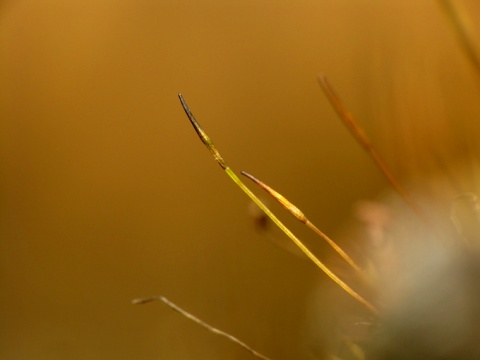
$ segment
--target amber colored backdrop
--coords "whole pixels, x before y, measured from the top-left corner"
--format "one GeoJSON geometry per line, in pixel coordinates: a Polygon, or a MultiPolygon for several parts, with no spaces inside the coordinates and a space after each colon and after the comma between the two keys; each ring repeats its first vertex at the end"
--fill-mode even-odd
{"type": "MultiPolygon", "coordinates": [[[[160,303],[135,307],[129,303],[133,298],[161,293],[214,325],[228,331],[274,359],[310,359],[312,351],[308,333],[312,322],[323,322],[309,313],[311,290],[326,280],[311,264],[273,245],[255,226],[248,212],[249,201],[224,175],[194,133],[180,107],[176,94],[181,91],[234,170],[249,170],[295,201],[325,232],[334,235],[349,221],[352,205],[358,200],[372,198],[388,185],[337,118],[316,83],[316,74],[325,73],[399,174],[407,174],[421,157],[450,139],[454,149],[458,139],[447,129],[453,118],[459,134],[475,134],[479,110],[477,75],[460,47],[448,19],[435,1],[285,0],[210,1],[126,0],[38,0],[3,1],[0,12],[0,358],[5,360],[38,359],[253,359],[244,350],[203,330],[160,303]]],[[[474,0],[461,2],[467,18],[479,10],[474,0]]],[[[292,228],[307,238],[313,236],[280,211],[292,228]]]]}

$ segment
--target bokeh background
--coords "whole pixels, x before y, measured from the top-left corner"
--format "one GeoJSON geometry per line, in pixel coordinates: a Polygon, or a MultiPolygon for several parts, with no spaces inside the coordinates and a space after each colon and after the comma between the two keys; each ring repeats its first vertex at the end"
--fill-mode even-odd
{"type": "MultiPolygon", "coordinates": [[[[313,296],[328,280],[307,261],[274,244],[282,235],[272,229],[260,232],[249,210],[249,200],[228,180],[195,135],[178,102],[177,93],[181,92],[234,171],[249,170],[295,202],[326,233],[339,236],[350,221],[355,202],[373,198],[389,186],[336,116],[315,80],[318,73],[325,73],[400,178],[406,178],[438,170],[439,160],[448,165],[474,148],[480,111],[478,74],[439,1],[304,0],[296,1],[88,0],[2,1],[0,12],[0,356],[4,360],[38,359],[252,359],[251,355],[226,340],[216,337],[159,303],[140,306],[130,305],[133,298],[161,293],[214,326],[230,332],[273,359],[309,359],[323,354],[321,338],[313,346],[309,338],[330,316],[322,313],[323,300],[313,296]]],[[[475,0],[456,1],[471,37],[480,38],[476,22],[480,8],[475,0]]],[[[272,203],[292,229],[308,239],[314,237],[272,203]]],[[[322,250],[319,257],[332,256],[322,250]]]]}

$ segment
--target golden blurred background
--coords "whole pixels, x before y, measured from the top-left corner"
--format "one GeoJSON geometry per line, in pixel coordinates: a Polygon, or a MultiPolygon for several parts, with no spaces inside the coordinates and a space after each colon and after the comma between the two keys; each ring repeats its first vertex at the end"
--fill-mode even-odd
{"type": "MultiPolygon", "coordinates": [[[[328,234],[338,234],[351,216],[351,207],[359,200],[372,198],[389,186],[337,117],[316,82],[317,73],[325,73],[399,177],[437,170],[439,162],[449,164],[474,148],[480,111],[478,74],[467,56],[448,17],[438,1],[345,0],[255,1],[89,0],[9,0],[0,4],[0,185],[0,282],[0,358],[7,360],[38,359],[253,359],[245,350],[202,329],[160,303],[141,306],[131,306],[131,299],[161,293],[197,316],[239,338],[273,359],[312,359],[314,352],[309,342],[311,322],[323,323],[309,312],[312,291],[327,279],[308,262],[274,245],[264,233],[258,232],[248,212],[249,201],[225,176],[198,139],[181,108],[176,94],[180,91],[233,170],[248,170],[295,202],[328,234]]],[[[456,2],[471,35],[480,39],[474,20],[480,9],[475,0],[456,2]]],[[[296,232],[309,239],[313,236],[273,205],[296,232]]]]}

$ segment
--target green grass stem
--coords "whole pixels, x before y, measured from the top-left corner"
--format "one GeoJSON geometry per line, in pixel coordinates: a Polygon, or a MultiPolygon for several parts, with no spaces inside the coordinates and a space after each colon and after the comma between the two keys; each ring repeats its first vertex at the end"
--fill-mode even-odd
{"type": "Polygon", "coordinates": [[[250,197],[250,198],[274,223],[277,226],[300,248],[311,261],[315,263],[320,269],[346,292],[372,312],[377,315],[379,310],[356,292],[325,265],[294,235],[270,210],[238,177],[230,168],[226,163],[214,145],[213,142],[200,125],[193,115],[181,94],[178,94],[179,98],[183,108],[195,130],[203,143],[205,144],[214,157],[217,162],[228,175],[242,190],[246,194],[250,197]]]}

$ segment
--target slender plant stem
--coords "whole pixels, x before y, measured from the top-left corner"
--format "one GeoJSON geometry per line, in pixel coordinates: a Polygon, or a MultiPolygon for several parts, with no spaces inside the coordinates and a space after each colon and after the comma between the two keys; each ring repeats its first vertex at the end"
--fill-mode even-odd
{"type": "Polygon", "coordinates": [[[411,196],[399,182],[390,169],[384,160],[370,141],[359,124],[351,114],[347,110],[324,74],[318,77],[319,84],[338,115],[357,141],[365,150],[368,153],[387,180],[395,190],[426,224],[431,224],[427,217],[411,196]]]}
{"type": "Polygon", "coordinates": [[[282,206],[296,218],[303,223],[326,241],[354,270],[361,273],[363,271],[358,264],[339,246],[329,237],[314,225],[304,214],[301,210],[294,205],[282,195],[261,181],[245,171],[241,171],[241,174],[245,176],[254,182],[276,199],[282,206]]]}
{"type": "Polygon", "coordinates": [[[185,317],[203,327],[209,331],[217,335],[225,337],[230,341],[235,343],[242,347],[257,357],[264,360],[271,360],[267,357],[258,352],[237,338],[223,331],[216,328],[201,320],[195,316],[183,309],[174,303],[163,296],[157,295],[159,296],[153,296],[146,298],[135,299],[131,302],[136,305],[148,303],[154,301],[161,301],[174,310],[178,312],[185,317]]]}
{"type": "Polygon", "coordinates": [[[247,194],[274,223],[306,254],[308,258],[312,261],[328,276],[351,296],[375,314],[378,314],[378,309],[367,301],[350,287],[316,257],[285,225],[271,212],[269,208],[260,201],[256,196],[237,176],[228,166],[214,145],[212,141],[199,124],[193,115],[181,94],[178,95],[183,108],[189,119],[203,143],[204,143],[213,155],[215,159],[233,181],[247,194]]]}

